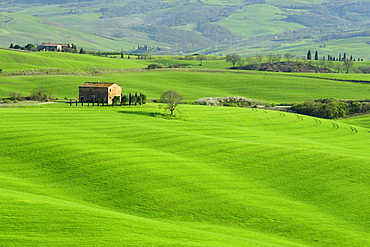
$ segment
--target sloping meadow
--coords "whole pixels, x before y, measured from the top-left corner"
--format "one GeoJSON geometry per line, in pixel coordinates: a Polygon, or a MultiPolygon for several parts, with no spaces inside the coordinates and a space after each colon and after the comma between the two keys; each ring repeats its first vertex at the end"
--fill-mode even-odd
{"type": "Polygon", "coordinates": [[[366,246],[370,244],[369,217],[369,129],[353,125],[281,112],[256,109],[180,105],[182,119],[168,120],[156,117],[160,111],[154,103],[138,107],[104,107],[46,106],[22,108],[0,108],[0,152],[1,160],[0,173],[1,209],[0,244],[7,246],[44,246],[87,245],[112,246],[122,245],[139,246],[147,245],[174,246],[366,246]]]}

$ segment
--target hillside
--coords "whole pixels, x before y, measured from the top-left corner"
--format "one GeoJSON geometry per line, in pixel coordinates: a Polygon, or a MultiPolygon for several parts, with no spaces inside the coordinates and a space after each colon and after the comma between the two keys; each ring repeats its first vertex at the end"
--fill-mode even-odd
{"type": "MultiPolygon", "coordinates": [[[[51,92],[56,97],[60,99],[77,97],[78,86],[88,81],[114,82],[122,86],[124,93],[144,92],[151,99],[158,99],[162,93],[169,89],[174,89],[181,93],[187,101],[194,101],[199,98],[210,97],[242,96],[266,103],[294,103],[314,99],[331,97],[339,99],[353,100],[358,99],[368,99],[369,83],[356,83],[352,81],[369,81],[367,74],[311,73],[306,74],[298,73],[260,73],[233,71],[225,69],[231,65],[224,60],[211,60],[203,61],[203,66],[199,66],[199,60],[183,60],[167,58],[161,58],[148,60],[128,59],[121,59],[80,54],[45,52],[20,52],[4,50],[0,50],[0,61],[3,71],[0,84],[0,98],[8,98],[11,92],[20,92],[24,97],[29,96],[34,89],[43,87],[51,92]],[[155,62],[171,65],[180,63],[186,68],[180,69],[150,70],[142,69],[155,62]]],[[[367,65],[366,61],[361,63],[363,65],[367,65]]]]}
{"type": "Polygon", "coordinates": [[[11,43],[21,43],[62,42],[74,43],[86,49],[119,51],[122,49],[128,52],[174,54],[199,52],[216,55],[236,52],[244,55],[260,53],[283,53],[288,52],[302,56],[310,49],[319,51],[323,55],[335,55],[346,52],[364,59],[370,59],[370,54],[366,52],[369,40],[368,30],[370,22],[369,10],[370,1],[297,1],[291,0],[281,1],[239,0],[227,1],[209,0],[205,1],[187,0],[168,1],[160,0],[120,1],[108,0],[74,1],[62,0],[14,1],[0,3],[2,27],[2,37],[0,45],[5,48],[11,43]],[[28,25],[29,16],[36,17],[32,21],[33,29],[26,29],[22,27],[28,25]],[[33,30],[31,37],[21,35],[33,30]],[[44,35],[54,29],[58,31],[54,34],[44,35]],[[65,30],[67,35],[63,35],[57,30],[65,30]],[[17,21],[23,25],[15,25],[17,21]]]}
{"type": "MultiPolygon", "coordinates": [[[[163,118],[163,108],[153,102],[142,106],[82,107],[63,103],[43,105],[0,104],[0,182],[0,219],[0,246],[295,246],[370,246],[370,208],[368,171],[370,166],[369,149],[369,117],[361,116],[351,119],[327,120],[290,113],[251,108],[215,107],[186,104],[179,105],[178,118],[170,120],[163,118]]],[[[77,97],[78,86],[87,81],[114,82],[122,86],[124,93],[142,92],[150,99],[158,99],[162,93],[169,89],[177,90],[190,103],[201,97],[222,97],[238,95],[269,103],[286,103],[301,102],[311,98],[367,99],[370,84],[354,81],[368,81],[366,74],[314,73],[285,73],[233,71],[227,70],[231,63],[218,59],[206,60],[199,67],[199,61],[163,56],[146,60],[51,52],[24,52],[0,49],[0,98],[8,98],[11,92],[19,92],[27,97],[35,88],[44,87],[60,99],[77,97]],[[142,69],[155,62],[168,65],[180,63],[184,68],[156,70],[142,69]]],[[[367,66],[369,62],[358,62],[367,66]]]]}
{"type": "Polygon", "coordinates": [[[2,158],[0,191],[3,195],[0,199],[1,221],[1,246],[92,246],[141,246],[145,245],[164,246],[365,246],[370,245],[369,220],[369,183],[368,178],[369,160],[368,129],[356,126],[308,117],[299,118],[295,115],[273,111],[221,107],[181,106],[184,120],[167,120],[151,116],[160,111],[154,104],[141,107],[86,108],[63,106],[48,106],[28,108],[1,108],[0,154],[2,158]]]}

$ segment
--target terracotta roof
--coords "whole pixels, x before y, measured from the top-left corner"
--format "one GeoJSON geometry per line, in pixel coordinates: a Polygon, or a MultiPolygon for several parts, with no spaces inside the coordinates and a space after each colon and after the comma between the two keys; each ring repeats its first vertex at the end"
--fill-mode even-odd
{"type": "Polygon", "coordinates": [[[87,82],[82,85],[78,87],[98,87],[107,88],[115,84],[116,83],[110,83],[94,82],[87,82]]]}
{"type": "Polygon", "coordinates": [[[70,46],[67,44],[50,44],[44,43],[39,46],[70,46]]]}

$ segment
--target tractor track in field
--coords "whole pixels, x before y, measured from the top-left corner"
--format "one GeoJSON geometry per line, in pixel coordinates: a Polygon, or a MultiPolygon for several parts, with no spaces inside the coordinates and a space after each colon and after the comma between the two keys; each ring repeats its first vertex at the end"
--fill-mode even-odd
{"type": "Polygon", "coordinates": [[[6,18],[10,18],[8,20],[4,21],[4,29],[10,32],[11,32],[7,27],[9,23],[15,20],[15,18],[4,15],[0,15],[1,16],[2,16],[6,18]]]}

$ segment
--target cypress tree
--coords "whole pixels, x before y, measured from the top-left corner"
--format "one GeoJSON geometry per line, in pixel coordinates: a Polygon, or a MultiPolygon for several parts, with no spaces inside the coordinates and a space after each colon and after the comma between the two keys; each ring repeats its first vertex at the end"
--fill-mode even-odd
{"type": "Polygon", "coordinates": [[[137,101],[139,105],[142,105],[142,94],[141,92],[137,100],[137,101]]]}
{"type": "Polygon", "coordinates": [[[307,60],[311,60],[311,51],[309,50],[307,54],[307,60]]]}
{"type": "Polygon", "coordinates": [[[123,105],[127,103],[128,101],[129,100],[127,95],[123,95],[122,97],[121,104],[123,104],[123,105]]]}
{"type": "Polygon", "coordinates": [[[315,60],[319,60],[318,57],[318,51],[315,51],[315,60]]]}
{"type": "Polygon", "coordinates": [[[135,99],[133,101],[136,106],[138,102],[138,96],[136,92],[133,98],[135,99]]]}

